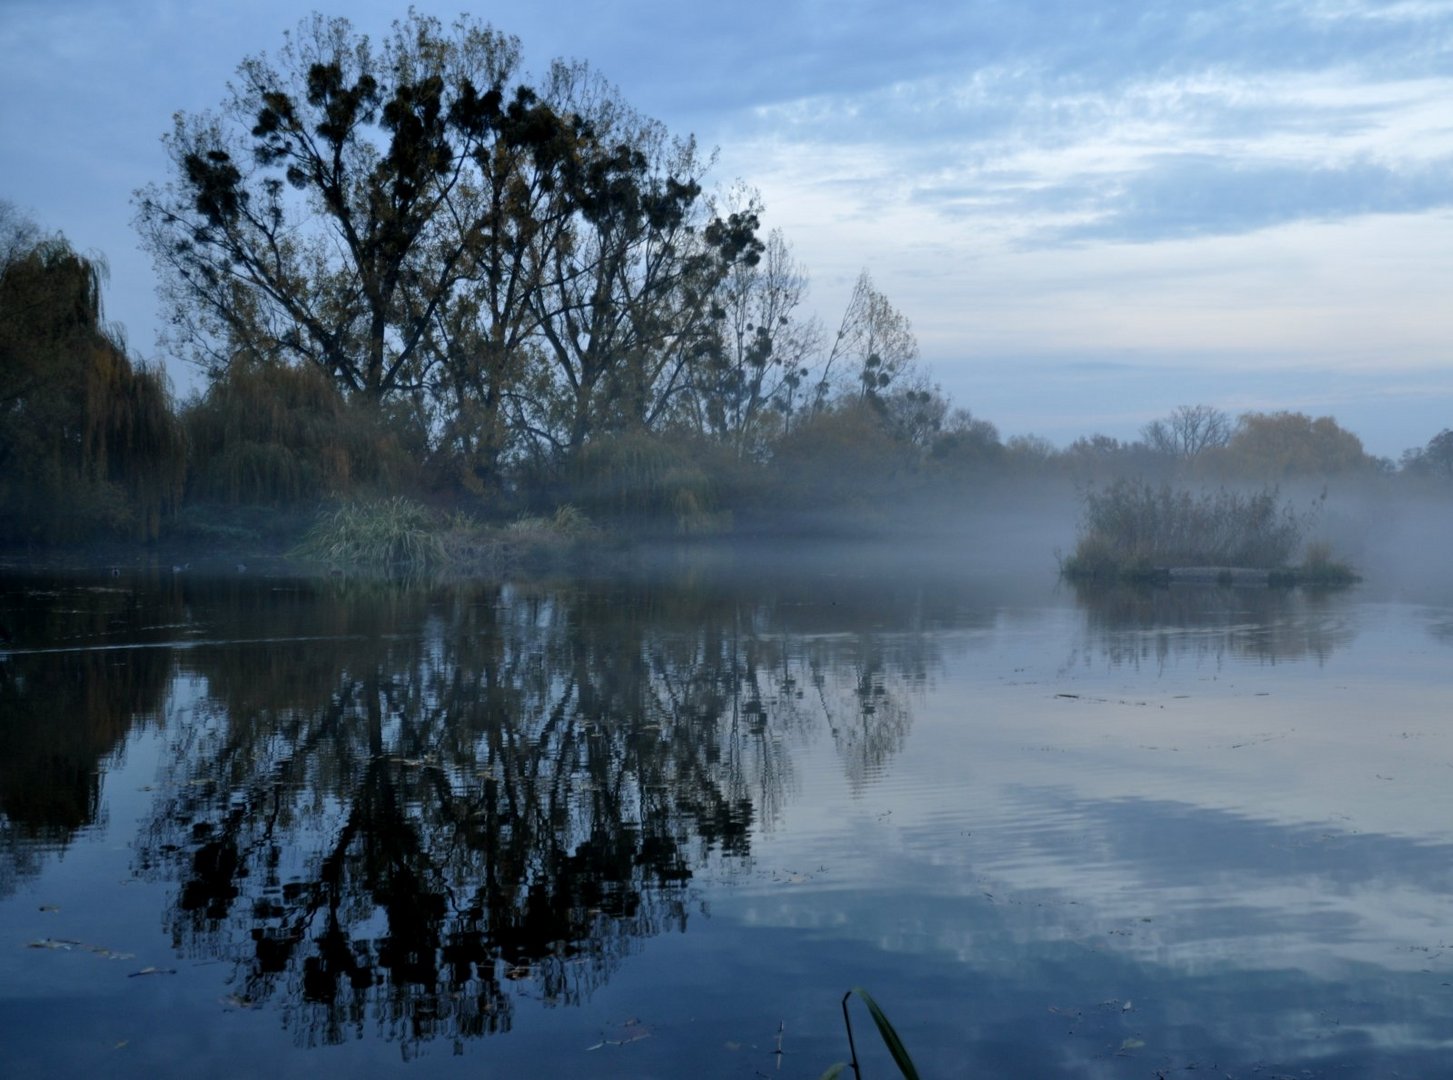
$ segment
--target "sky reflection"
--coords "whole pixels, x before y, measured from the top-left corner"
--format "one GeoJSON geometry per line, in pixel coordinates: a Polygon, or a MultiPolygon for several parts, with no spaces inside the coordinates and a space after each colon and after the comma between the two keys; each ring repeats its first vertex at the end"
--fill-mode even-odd
{"type": "Polygon", "coordinates": [[[814,1075],[845,1054],[836,1001],[849,985],[867,985],[889,1011],[925,1073],[1129,1077],[1194,1068],[1232,1075],[1434,1075],[1453,1042],[1453,835],[1442,611],[1342,596],[1215,590],[1093,597],[961,582],[874,587],[867,576],[815,593],[810,579],[741,581],[705,574],[691,583],[406,590],[227,582],[123,582],[113,594],[58,583],[6,585],[4,617],[38,647],[66,638],[78,652],[18,651],[0,663],[0,739],[12,751],[0,776],[0,932],[0,1068],[10,1075],[77,1071],[304,1075],[342,1063],[360,1076],[390,1075],[422,1055],[441,1076],[489,1067],[518,1074],[743,1075],[770,1070],[781,1031],[787,1072],[814,1075]],[[37,712],[38,693],[70,681],[113,690],[76,698],[94,706],[37,712]],[[115,650],[117,642],[179,621],[192,648],[115,650]],[[26,777],[74,776],[64,799],[39,800],[26,777]]]}

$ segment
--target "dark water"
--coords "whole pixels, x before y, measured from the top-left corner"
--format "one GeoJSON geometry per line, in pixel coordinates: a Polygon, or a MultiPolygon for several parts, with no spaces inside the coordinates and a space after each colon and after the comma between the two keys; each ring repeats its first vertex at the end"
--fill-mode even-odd
{"type": "MultiPolygon", "coordinates": [[[[848,1054],[838,1002],[847,987],[865,985],[890,1014],[925,1076],[1434,1077],[1453,1073],[1453,607],[1359,590],[1338,595],[1205,589],[1083,596],[1047,580],[781,571],[729,560],[648,580],[413,588],[185,574],[12,576],[0,581],[0,826],[0,1076],[446,1075],[815,1077],[848,1054]]],[[[867,1077],[891,1075],[865,1014],[857,1017],[867,1077]]]]}

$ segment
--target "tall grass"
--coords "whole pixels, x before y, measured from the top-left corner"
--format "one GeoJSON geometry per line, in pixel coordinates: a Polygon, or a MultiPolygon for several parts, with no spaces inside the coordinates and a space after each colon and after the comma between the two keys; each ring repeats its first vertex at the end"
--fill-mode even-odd
{"type": "Polygon", "coordinates": [[[342,567],[382,571],[400,569],[417,570],[440,566],[446,558],[442,537],[447,524],[426,508],[405,498],[396,496],[388,499],[351,501],[321,514],[306,534],[296,553],[303,558],[330,563],[342,567]]]}
{"type": "Polygon", "coordinates": [[[499,574],[523,565],[536,567],[578,557],[600,546],[601,531],[577,508],[566,504],[549,517],[521,518],[503,528],[485,525],[463,513],[440,514],[401,496],[384,499],[354,500],[320,513],[292,554],[304,560],[329,564],[338,569],[370,576],[381,575],[426,578],[499,574]]]}
{"type": "Polygon", "coordinates": [[[1217,566],[1273,569],[1288,566],[1301,546],[1308,519],[1280,500],[1274,487],[1247,494],[1225,490],[1199,493],[1140,481],[1119,480],[1106,488],[1088,493],[1081,532],[1075,551],[1064,563],[1065,575],[1078,578],[1111,578],[1147,576],[1159,568],[1179,566],[1217,566]]]}

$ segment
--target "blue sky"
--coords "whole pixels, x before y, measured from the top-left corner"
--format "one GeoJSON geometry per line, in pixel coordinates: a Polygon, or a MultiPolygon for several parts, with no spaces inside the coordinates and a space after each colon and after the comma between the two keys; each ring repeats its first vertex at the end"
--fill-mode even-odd
{"type": "MultiPolygon", "coordinates": [[[[643,111],[721,151],[712,179],[754,185],[812,277],[812,305],[832,324],[862,267],[913,323],[932,376],[954,400],[1011,434],[1040,434],[1059,444],[1096,430],[1124,438],[1179,404],[1207,403],[1229,410],[1288,408],[1335,417],[1389,457],[1453,424],[1453,0],[1258,2],[993,2],[908,6],[879,2],[694,4],[571,1],[473,10],[523,41],[529,69],[540,70],[556,55],[587,60],[643,111]]],[[[215,107],[242,56],[275,48],[305,10],[293,4],[3,0],[0,42],[0,195],[111,263],[108,309],[141,355],[156,356],[154,279],[130,229],[132,190],[166,175],[159,139],[175,111],[215,107]]],[[[380,33],[406,6],[362,1],[348,12],[360,30],[380,33]]],[[[451,19],[459,5],[419,4],[418,9],[451,19]]],[[[181,390],[196,384],[190,369],[172,369],[181,390]]]]}

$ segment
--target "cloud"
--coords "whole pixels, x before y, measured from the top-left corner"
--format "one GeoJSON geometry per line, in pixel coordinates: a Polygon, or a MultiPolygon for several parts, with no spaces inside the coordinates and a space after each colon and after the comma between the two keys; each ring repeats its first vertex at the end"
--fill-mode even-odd
{"type": "MultiPolygon", "coordinates": [[[[527,66],[538,73],[555,56],[584,58],[642,111],[723,151],[714,181],[744,180],[765,194],[768,226],[781,226],[814,278],[812,303],[831,322],[863,265],[912,320],[945,388],[972,387],[955,366],[972,357],[1145,357],[1169,364],[1204,346],[1221,368],[1335,364],[1415,370],[1448,356],[1447,298],[1431,286],[1449,275],[1453,144],[1453,0],[1097,0],[996,0],[919,9],[881,0],[746,0],[730,7],[647,1],[562,0],[548,7],[518,6],[490,17],[523,40],[527,66]]],[[[279,47],[299,10],[283,0],[198,6],[165,1],[118,10],[101,0],[11,0],[0,34],[0,165],[9,198],[80,245],[104,250],[114,268],[107,306],[145,352],[156,324],[152,277],[129,226],[131,189],[166,176],[158,142],[172,111],[214,108],[242,56],[279,47]]],[[[1007,386],[986,419],[1021,411],[1032,429],[1048,389],[1007,386]]],[[[349,10],[356,26],[376,35],[404,12],[399,3],[364,0],[349,10]]],[[[460,6],[420,0],[419,8],[450,21],[460,6]]]]}
{"type": "Polygon", "coordinates": [[[1053,231],[1057,242],[1144,241],[1246,232],[1303,220],[1325,221],[1378,213],[1416,213],[1453,205],[1453,156],[1429,163],[1396,166],[1365,160],[1323,167],[1291,162],[1237,162],[1202,154],[1166,154],[1151,162],[1150,166],[1090,198],[1105,208],[1092,221],[1053,231]]]}
{"type": "Polygon", "coordinates": [[[1367,214],[1419,213],[1449,204],[1453,130],[1445,103],[1453,93],[1453,78],[1361,80],[1353,68],[1317,75],[1243,74],[1214,69],[1124,84],[1111,90],[1070,90],[1023,67],[1002,67],[951,80],[926,79],[854,97],[824,95],[760,111],[759,124],[772,134],[736,160],[755,162],[777,179],[798,175],[832,199],[845,184],[857,191],[858,215],[881,213],[884,205],[905,200],[936,218],[970,222],[983,231],[1014,236],[1019,246],[1039,247],[1100,241],[1141,242],[1252,231],[1298,220],[1331,220],[1367,214]]]}

